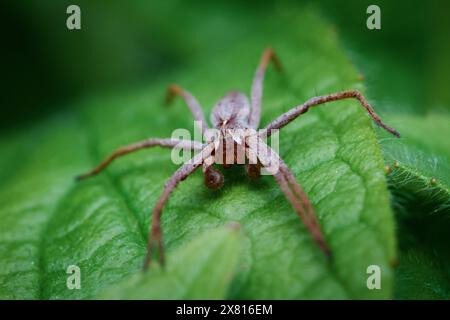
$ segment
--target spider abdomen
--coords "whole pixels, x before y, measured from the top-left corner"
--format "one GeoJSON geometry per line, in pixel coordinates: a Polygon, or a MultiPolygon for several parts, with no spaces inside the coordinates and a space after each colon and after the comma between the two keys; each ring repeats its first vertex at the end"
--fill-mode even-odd
{"type": "Polygon", "coordinates": [[[211,114],[211,121],[215,128],[239,128],[246,127],[248,122],[248,118],[250,111],[250,104],[248,98],[245,94],[236,91],[232,91],[227,94],[215,105],[211,114]]]}

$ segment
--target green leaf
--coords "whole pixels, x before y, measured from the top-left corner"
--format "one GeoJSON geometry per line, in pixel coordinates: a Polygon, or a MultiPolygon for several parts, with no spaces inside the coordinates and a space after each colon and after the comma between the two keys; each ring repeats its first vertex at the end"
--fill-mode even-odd
{"type": "Polygon", "coordinates": [[[389,120],[402,134],[402,139],[398,140],[387,138],[381,140],[387,164],[391,169],[389,180],[394,192],[400,195],[404,202],[422,202],[431,207],[431,212],[449,212],[450,204],[450,144],[448,138],[450,134],[450,117],[446,115],[431,114],[424,117],[402,115],[390,116],[389,120]]]}
{"type": "Polygon", "coordinates": [[[415,208],[408,206],[403,214],[398,216],[399,226],[399,265],[396,271],[395,296],[398,299],[450,299],[450,254],[448,249],[448,245],[450,238],[448,231],[450,227],[448,216],[436,214],[426,214],[427,209],[416,205],[415,208]]]}
{"type": "Polygon", "coordinates": [[[100,299],[225,299],[227,292],[237,265],[240,251],[240,240],[239,226],[235,224],[231,226],[210,230],[185,245],[172,251],[167,269],[163,270],[157,265],[152,265],[148,272],[131,276],[118,284],[107,289],[100,295],[100,299]]]}
{"type": "Polygon", "coordinates": [[[396,272],[395,297],[401,299],[448,299],[450,295],[450,256],[447,246],[450,240],[448,233],[450,225],[448,220],[450,204],[450,145],[447,138],[450,134],[449,128],[450,118],[446,115],[431,114],[425,117],[398,115],[389,116],[389,120],[402,134],[402,139],[396,141],[391,139],[382,139],[382,144],[387,163],[390,167],[389,182],[397,215],[400,254],[399,255],[399,266],[396,272]]]}
{"type": "MultiPolygon", "coordinates": [[[[160,79],[158,84],[86,100],[72,107],[73,113],[61,115],[29,130],[8,136],[0,143],[1,151],[12,150],[26,156],[7,159],[0,176],[7,177],[0,186],[0,298],[92,298],[107,288],[139,272],[146,252],[146,240],[152,208],[160,195],[165,181],[176,169],[167,150],[147,150],[120,159],[99,176],[79,183],[73,181],[74,176],[92,167],[115,148],[150,136],[166,137],[176,128],[193,128],[191,117],[181,100],[169,109],[162,106],[166,85],[171,82],[177,82],[195,94],[209,114],[212,105],[229,89],[238,89],[248,93],[253,75],[263,48],[269,44],[276,50],[285,68],[285,75],[278,74],[270,67],[266,76],[262,124],[266,124],[281,113],[313,96],[352,88],[363,89],[356,71],[340,48],[335,34],[312,10],[281,5],[269,16],[228,11],[199,9],[195,16],[187,15],[183,21],[184,39],[194,39],[189,48],[198,54],[186,66],[160,79]],[[81,290],[68,290],[66,268],[75,264],[81,269],[81,290]],[[28,148],[26,140],[34,142],[28,148]]],[[[313,109],[281,131],[280,138],[280,153],[306,191],[314,206],[326,238],[335,257],[330,262],[318,248],[272,178],[266,175],[256,182],[247,179],[241,166],[225,171],[225,187],[217,192],[206,189],[199,171],[180,185],[165,208],[162,221],[169,268],[176,268],[177,252],[201,233],[236,220],[242,227],[242,261],[226,298],[274,298],[337,298],[391,298],[393,286],[393,271],[391,265],[396,255],[393,223],[383,167],[383,159],[371,121],[355,101],[341,101],[313,109]],[[369,290],[366,285],[368,265],[380,265],[382,290],[369,290]]],[[[147,291],[141,287],[142,297],[151,297],[158,287],[150,283],[147,291]]],[[[186,264],[186,270],[198,270],[201,260],[186,264]]],[[[163,283],[165,276],[156,274],[151,282],[163,283]]],[[[205,285],[194,290],[207,294],[210,287],[205,285]]],[[[172,295],[184,296],[181,291],[172,295]]]]}

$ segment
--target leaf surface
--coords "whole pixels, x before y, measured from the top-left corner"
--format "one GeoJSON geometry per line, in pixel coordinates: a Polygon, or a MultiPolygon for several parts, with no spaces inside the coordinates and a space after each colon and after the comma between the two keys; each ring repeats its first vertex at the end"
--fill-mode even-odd
{"type": "MultiPolygon", "coordinates": [[[[285,74],[277,74],[272,67],[267,68],[261,125],[313,96],[353,88],[363,90],[358,74],[339,46],[336,35],[312,10],[280,5],[274,13],[274,20],[261,16],[199,10],[203,18],[186,16],[183,25],[184,38],[193,40],[189,48],[197,53],[187,65],[161,79],[158,84],[85,100],[73,108],[73,113],[62,115],[21,133],[25,138],[12,134],[0,143],[2,155],[5,150],[26,154],[19,163],[13,156],[3,167],[13,172],[0,172],[5,179],[0,186],[0,298],[92,298],[130,276],[138,277],[146,250],[146,240],[152,208],[160,195],[165,181],[178,168],[170,161],[170,151],[158,149],[142,151],[118,160],[97,177],[77,183],[72,178],[95,165],[117,147],[150,137],[168,137],[175,128],[193,128],[192,118],[181,101],[168,108],[161,105],[167,84],[175,81],[195,94],[208,113],[215,102],[230,89],[237,89],[249,94],[250,84],[263,48],[269,44],[275,49],[285,68],[285,74]],[[81,268],[82,290],[67,290],[66,270],[72,264],[81,268]],[[219,17],[233,16],[240,23],[232,23],[219,17]],[[33,141],[32,146],[25,145],[26,138],[33,141]]],[[[234,167],[225,171],[225,187],[217,192],[205,189],[200,171],[179,185],[165,208],[162,223],[169,268],[176,268],[177,253],[201,233],[235,221],[242,226],[241,254],[238,270],[226,294],[226,298],[263,299],[388,298],[392,296],[395,253],[394,227],[386,185],[382,155],[371,120],[356,102],[348,100],[329,104],[313,109],[280,132],[280,154],[304,188],[314,206],[326,238],[335,257],[329,262],[316,245],[272,178],[266,175],[258,181],[248,180],[242,167],[234,167]],[[374,264],[381,267],[382,290],[368,290],[366,268],[374,264]]],[[[163,276],[151,275],[148,286],[143,287],[137,282],[139,297],[158,297],[158,284],[168,280],[163,276]]],[[[188,258],[187,271],[198,270],[203,262],[188,258]]],[[[194,292],[211,292],[207,284],[194,292]]],[[[185,296],[181,289],[172,296],[185,296]]]]}
{"type": "Polygon", "coordinates": [[[100,299],[225,299],[236,268],[240,253],[240,240],[239,225],[221,227],[207,231],[190,242],[172,252],[169,258],[171,262],[166,269],[162,269],[156,264],[152,264],[148,272],[136,274],[107,289],[100,295],[100,299]]]}
{"type": "Polygon", "coordinates": [[[450,144],[448,138],[450,134],[449,128],[450,118],[444,114],[430,114],[424,117],[408,115],[392,115],[388,118],[393,125],[402,132],[402,139],[396,141],[389,138],[381,138],[387,165],[392,169],[389,175],[389,185],[393,195],[393,201],[396,211],[399,240],[399,264],[396,274],[395,297],[401,299],[448,299],[450,295],[450,257],[448,249],[449,238],[450,188],[450,144]]]}

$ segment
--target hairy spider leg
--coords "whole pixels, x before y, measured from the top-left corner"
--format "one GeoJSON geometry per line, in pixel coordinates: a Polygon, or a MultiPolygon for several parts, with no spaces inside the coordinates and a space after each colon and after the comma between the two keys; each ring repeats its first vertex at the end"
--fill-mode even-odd
{"type": "Polygon", "coordinates": [[[384,123],[360,92],[356,90],[349,90],[327,95],[314,97],[302,104],[291,109],[274,120],[266,126],[263,135],[270,136],[272,130],[282,128],[302,114],[306,113],[311,107],[323,104],[329,102],[351,98],[357,99],[362,107],[364,108],[377,125],[383,128],[383,129],[397,137],[400,137],[400,133],[384,123]]]}
{"type": "Polygon", "coordinates": [[[147,255],[145,259],[143,267],[144,271],[147,270],[150,264],[154,248],[158,246],[159,260],[162,267],[165,263],[163,245],[162,232],[160,224],[163,207],[168,200],[170,195],[179,183],[184,180],[190,175],[199,167],[201,166],[205,159],[209,157],[214,149],[214,144],[212,143],[206,146],[196,155],[181,167],[166,181],[163,193],[162,193],[153,210],[151,230],[149,234],[147,255]]]}
{"type": "Polygon", "coordinates": [[[275,54],[272,48],[266,48],[263,52],[259,65],[255,73],[251,91],[251,111],[249,117],[249,126],[254,129],[258,128],[260,120],[263,89],[263,84],[266,68],[269,62],[273,61],[277,70],[282,72],[282,66],[279,60],[275,54]]]}
{"type": "Polygon", "coordinates": [[[189,92],[183,89],[179,85],[173,84],[168,87],[166,99],[166,104],[169,105],[172,101],[175,96],[179,96],[183,99],[190,110],[195,120],[201,123],[201,127],[202,135],[208,128],[208,126],[204,115],[201,106],[196,98],[189,92]]]}
{"type": "Polygon", "coordinates": [[[274,163],[278,163],[278,169],[276,173],[274,173],[274,178],[298,215],[310,233],[313,239],[324,253],[329,257],[331,257],[331,251],[325,240],[313,208],[307,196],[304,192],[287,166],[277,153],[258,137],[256,143],[252,144],[249,144],[248,153],[249,157],[256,154],[263,167],[269,167],[274,163]]]}
{"type": "Polygon", "coordinates": [[[119,148],[102,161],[98,166],[94,168],[90,171],[84,174],[77,176],[76,179],[79,180],[87,178],[93,176],[97,174],[107,167],[111,162],[117,158],[125,155],[142,149],[151,147],[158,146],[165,148],[176,148],[191,151],[197,151],[202,150],[202,145],[200,142],[187,140],[182,140],[166,138],[163,139],[159,138],[151,138],[146,140],[129,145],[125,146],[119,148]]]}

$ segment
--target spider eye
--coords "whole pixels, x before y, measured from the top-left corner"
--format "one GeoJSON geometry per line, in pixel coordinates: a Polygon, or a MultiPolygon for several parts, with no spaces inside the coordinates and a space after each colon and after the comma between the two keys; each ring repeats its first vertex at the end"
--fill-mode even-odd
{"type": "Polygon", "coordinates": [[[222,173],[219,171],[211,167],[209,167],[206,171],[204,175],[204,181],[206,186],[211,189],[215,190],[219,189],[223,186],[224,182],[224,178],[222,173]]]}

